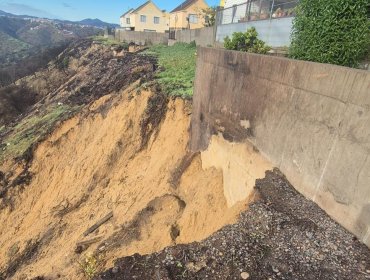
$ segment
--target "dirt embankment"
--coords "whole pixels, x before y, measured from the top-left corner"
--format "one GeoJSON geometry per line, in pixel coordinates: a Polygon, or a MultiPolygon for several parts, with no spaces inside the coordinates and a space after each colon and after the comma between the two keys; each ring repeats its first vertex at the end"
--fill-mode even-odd
{"type": "Polygon", "coordinates": [[[151,83],[157,62],[153,57],[128,53],[118,56],[108,47],[93,44],[88,40],[82,40],[72,45],[46,70],[25,78],[20,82],[37,93],[37,103],[14,121],[0,128],[0,253],[0,279],[30,279],[41,276],[47,279],[84,279],[99,271],[111,266],[116,258],[137,253],[146,254],[161,250],[166,246],[203,239],[226,224],[233,223],[248,199],[229,209],[224,197],[222,172],[212,168],[203,171],[200,155],[187,152],[188,132],[191,110],[189,102],[179,99],[170,99],[164,95],[151,83]],[[96,228],[92,226],[106,217],[96,228]]]}
{"type": "Polygon", "coordinates": [[[115,95],[107,95],[96,101],[81,113],[60,125],[36,150],[29,171],[33,175],[28,186],[16,195],[12,207],[4,208],[0,214],[0,248],[0,265],[3,269],[3,276],[15,279],[27,279],[38,276],[53,279],[59,276],[63,279],[81,279],[85,277],[80,264],[86,254],[94,253],[102,268],[111,266],[116,258],[136,253],[145,254],[155,252],[170,245],[202,240],[225,225],[236,221],[237,214],[244,208],[246,201],[228,209],[223,193],[222,172],[215,169],[202,170],[200,155],[190,155],[187,151],[190,105],[181,99],[169,100],[165,97],[132,88],[115,95]],[[85,230],[112,211],[114,216],[92,233],[84,236],[85,230]],[[92,245],[76,247],[77,242],[95,239],[92,245]]]}
{"type": "Polygon", "coordinates": [[[271,168],[251,146],[249,150],[216,138],[203,155],[190,153],[187,149],[191,110],[191,104],[181,99],[171,99],[159,92],[152,80],[157,65],[151,56],[128,54],[116,58],[109,48],[93,44],[86,40],[78,43],[65,51],[47,71],[26,78],[22,81],[39,94],[39,101],[14,123],[0,129],[0,279],[90,279],[94,277],[98,279],[335,279],[369,279],[369,251],[328,217],[312,203],[299,196],[278,172],[269,172],[265,179],[258,181],[257,189],[262,198],[240,216],[250,202],[255,200],[255,179],[264,177],[264,171],[271,168]],[[220,154],[221,148],[228,150],[227,155],[220,154]]]}

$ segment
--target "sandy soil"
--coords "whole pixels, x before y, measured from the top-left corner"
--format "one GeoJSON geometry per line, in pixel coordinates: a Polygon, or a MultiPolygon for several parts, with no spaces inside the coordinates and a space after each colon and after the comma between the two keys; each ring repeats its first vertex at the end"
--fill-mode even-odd
{"type": "Polygon", "coordinates": [[[151,92],[137,93],[131,89],[114,96],[104,96],[77,116],[65,122],[37,148],[30,170],[33,179],[18,196],[14,202],[13,209],[7,208],[0,213],[0,266],[8,279],[31,279],[40,275],[48,279],[85,279],[79,263],[90,253],[94,253],[99,262],[100,270],[112,266],[114,259],[136,253],[145,254],[156,252],[170,245],[202,240],[225,225],[235,222],[238,215],[247,205],[249,198],[228,208],[224,195],[222,171],[211,168],[203,170],[200,155],[188,153],[187,149],[190,108],[186,101],[178,99],[169,101],[162,116],[149,113],[161,119],[147,121],[143,128],[143,120],[148,116],[148,110],[155,108],[151,92]],[[88,236],[82,235],[85,231],[112,210],[113,217],[88,236]],[[95,243],[76,250],[76,242],[89,240],[95,237],[99,237],[95,243]],[[147,137],[149,141],[143,142],[143,136],[147,137]]]}

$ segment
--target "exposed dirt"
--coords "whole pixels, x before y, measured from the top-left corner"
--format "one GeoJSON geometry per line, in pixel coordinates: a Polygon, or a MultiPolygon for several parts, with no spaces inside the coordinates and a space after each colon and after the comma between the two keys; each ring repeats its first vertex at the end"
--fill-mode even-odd
{"type": "Polygon", "coordinates": [[[333,221],[313,203],[306,200],[295,191],[278,171],[268,172],[266,178],[257,182],[257,192],[252,190],[256,178],[245,173],[249,170],[260,178],[269,167],[252,148],[243,150],[239,145],[228,146],[215,140],[211,149],[202,154],[187,151],[191,110],[191,102],[180,99],[170,99],[150,83],[157,64],[150,56],[122,53],[118,56],[109,48],[83,40],[69,47],[48,70],[23,79],[23,83],[37,92],[39,101],[15,121],[0,130],[0,158],[6,158],[0,165],[0,279],[87,279],[95,275],[99,279],[236,279],[249,276],[249,279],[370,279],[370,251],[333,221]],[[245,154],[253,168],[232,173],[228,161],[244,163],[245,154]],[[225,193],[237,185],[248,190],[248,196],[228,197],[225,193]],[[228,156],[213,157],[220,148],[226,148],[228,156]],[[257,194],[262,198],[246,210],[257,194]],[[23,145],[21,150],[14,149],[18,143],[23,145]],[[70,63],[65,67],[66,57],[70,63]]]}
{"type": "Polygon", "coordinates": [[[15,187],[10,193],[14,199],[12,209],[8,207],[0,212],[0,249],[0,263],[4,278],[19,279],[30,279],[38,276],[53,279],[59,276],[63,279],[81,279],[85,277],[79,264],[86,255],[92,253],[97,257],[102,268],[111,266],[116,258],[136,253],[145,254],[156,252],[170,245],[202,240],[225,225],[235,222],[238,214],[246,207],[247,200],[229,209],[223,194],[222,172],[212,168],[203,171],[200,155],[188,156],[187,147],[190,116],[190,103],[180,99],[166,99],[145,91],[137,91],[135,85],[119,94],[105,96],[93,103],[76,116],[60,125],[35,151],[29,170],[33,175],[31,181],[21,191],[15,187]],[[112,210],[114,216],[85,238],[83,233],[112,210]],[[76,248],[79,242],[87,241],[96,237],[96,242],[76,248]],[[172,185],[174,174],[182,180],[176,179],[176,189],[172,185]],[[143,136],[147,139],[143,147],[143,136]],[[43,237],[48,233],[48,238],[43,237]]]}
{"type": "Polygon", "coordinates": [[[256,187],[261,196],[260,200],[250,205],[248,210],[241,214],[239,222],[233,225],[225,227],[202,242],[169,247],[158,253],[142,256],[138,254],[116,260],[114,267],[95,278],[107,280],[132,279],[270,279],[370,279],[370,251],[350,234],[332,220],[317,206],[296,192],[279,171],[268,172],[266,178],[257,181],[256,187]]]}

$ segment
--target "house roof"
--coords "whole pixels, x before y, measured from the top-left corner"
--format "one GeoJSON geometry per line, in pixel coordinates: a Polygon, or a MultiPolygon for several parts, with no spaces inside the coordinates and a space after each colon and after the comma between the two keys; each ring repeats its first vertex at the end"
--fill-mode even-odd
{"type": "Polygon", "coordinates": [[[148,1],[146,2],[135,9],[134,10],[133,12],[137,12],[138,11],[150,3],[152,1],[148,1]]]}
{"type": "Polygon", "coordinates": [[[174,9],[175,10],[173,10],[169,13],[172,13],[186,9],[188,7],[194,3],[198,1],[199,0],[187,0],[185,1],[174,9]]]}
{"type": "Polygon", "coordinates": [[[158,10],[163,12],[154,2],[149,0],[149,1],[146,2],[138,7],[134,10],[133,9],[132,13],[135,13],[139,11],[147,5],[151,3],[155,6],[158,10]]]}
{"type": "Polygon", "coordinates": [[[131,12],[135,9],[130,8],[132,9],[130,9],[125,13],[122,15],[121,14],[121,18],[126,16],[128,14],[133,13],[131,12]]]}

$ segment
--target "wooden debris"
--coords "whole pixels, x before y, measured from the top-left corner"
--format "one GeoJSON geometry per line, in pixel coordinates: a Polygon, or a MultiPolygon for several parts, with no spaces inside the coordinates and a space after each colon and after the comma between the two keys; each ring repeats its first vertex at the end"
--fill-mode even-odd
{"type": "Polygon", "coordinates": [[[91,245],[102,240],[104,236],[102,235],[86,240],[80,241],[76,243],[75,252],[75,253],[80,254],[84,251],[91,245]]]}
{"type": "Polygon", "coordinates": [[[91,227],[85,231],[83,235],[86,236],[93,232],[113,217],[113,211],[112,211],[109,213],[104,217],[96,223],[91,227]]]}
{"type": "Polygon", "coordinates": [[[99,236],[86,240],[80,241],[76,243],[76,246],[87,246],[95,243],[100,241],[105,236],[99,236]]]}

